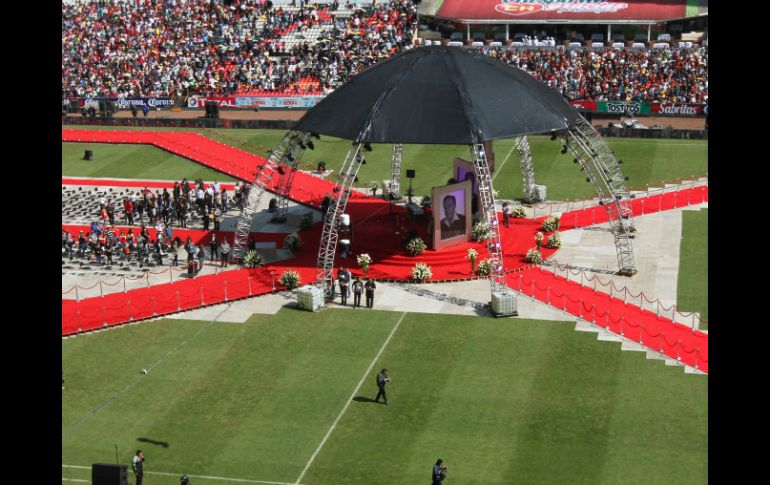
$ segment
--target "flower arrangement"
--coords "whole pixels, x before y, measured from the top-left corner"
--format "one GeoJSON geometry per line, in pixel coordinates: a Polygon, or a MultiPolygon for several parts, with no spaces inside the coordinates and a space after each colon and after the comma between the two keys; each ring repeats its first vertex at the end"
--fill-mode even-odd
{"type": "Polygon", "coordinates": [[[515,205],[517,206],[514,206],[511,212],[512,217],[519,218],[525,218],[527,215],[526,209],[523,205],[519,204],[515,205]]]}
{"type": "Polygon", "coordinates": [[[541,253],[538,249],[532,248],[527,251],[525,258],[527,262],[538,264],[542,262],[543,258],[541,253]]]}
{"type": "Polygon", "coordinates": [[[467,252],[467,258],[471,263],[471,273],[472,275],[475,271],[475,263],[478,255],[477,251],[473,248],[469,248],[467,252]]]}
{"type": "Polygon", "coordinates": [[[281,274],[280,284],[287,287],[290,290],[296,288],[300,284],[301,280],[299,273],[293,270],[288,270],[281,274]]]}
{"type": "Polygon", "coordinates": [[[364,253],[357,255],[357,262],[364,272],[364,275],[367,275],[370,266],[372,262],[371,257],[367,253],[364,253]]]}
{"type": "Polygon", "coordinates": [[[419,282],[424,282],[432,277],[432,272],[429,266],[424,263],[417,263],[412,269],[411,273],[411,277],[414,281],[419,282]]]}
{"type": "Polygon", "coordinates": [[[557,212],[553,214],[553,216],[547,218],[543,221],[542,226],[542,230],[546,232],[553,232],[558,230],[560,222],[561,214],[557,212]]]}
{"type": "Polygon", "coordinates": [[[290,233],[285,237],[284,242],[284,248],[288,249],[294,252],[302,247],[302,242],[301,238],[298,233],[290,233]]]}
{"type": "Polygon", "coordinates": [[[476,274],[480,276],[487,276],[490,274],[491,270],[491,266],[488,260],[484,260],[480,261],[476,270],[476,274]]]}
{"type": "Polygon", "coordinates": [[[243,259],[243,265],[248,268],[253,268],[257,267],[262,266],[263,262],[263,258],[259,252],[254,250],[252,250],[247,252],[243,259]]]}
{"type": "Polygon", "coordinates": [[[472,237],[474,241],[485,241],[491,237],[491,232],[490,228],[488,224],[484,222],[479,222],[473,225],[472,232],[472,237]]]}
{"type": "Polygon", "coordinates": [[[406,252],[411,256],[416,256],[424,252],[427,247],[424,241],[420,237],[415,237],[408,242],[406,246],[406,252]]]}
{"type": "Polygon", "coordinates": [[[543,232],[538,231],[535,236],[535,241],[537,246],[538,252],[543,244],[544,236],[543,232]]]}
{"type": "Polygon", "coordinates": [[[551,249],[560,248],[562,243],[561,240],[559,232],[558,231],[548,237],[546,247],[551,249]]]}

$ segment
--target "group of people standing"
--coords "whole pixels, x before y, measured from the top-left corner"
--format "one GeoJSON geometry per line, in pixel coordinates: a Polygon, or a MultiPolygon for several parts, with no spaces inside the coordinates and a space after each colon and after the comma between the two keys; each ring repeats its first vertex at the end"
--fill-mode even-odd
{"type": "Polygon", "coordinates": [[[351,287],[354,298],[353,308],[360,307],[361,294],[365,291],[366,297],[366,308],[373,308],[374,290],[377,288],[375,282],[370,278],[367,279],[366,283],[362,282],[359,276],[355,276],[354,280],[349,269],[344,267],[340,267],[337,274],[337,278],[342,305],[347,305],[347,299],[350,295],[351,287]]]}

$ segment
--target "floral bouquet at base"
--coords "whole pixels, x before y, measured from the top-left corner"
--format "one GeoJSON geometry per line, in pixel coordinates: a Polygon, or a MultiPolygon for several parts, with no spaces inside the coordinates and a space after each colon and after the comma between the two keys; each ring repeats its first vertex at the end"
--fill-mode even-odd
{"type": "Polygon", "coordinates": [[[417,263],[412,269],[411,273],[411,277],[414,281],[419,282],[424,282],[432,277],[432,272],[429,266],[424,263],[417,263]]]}

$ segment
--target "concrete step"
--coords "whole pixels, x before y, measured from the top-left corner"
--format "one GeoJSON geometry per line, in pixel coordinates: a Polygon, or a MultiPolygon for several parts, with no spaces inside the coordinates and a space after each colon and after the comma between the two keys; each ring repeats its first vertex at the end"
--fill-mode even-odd
{"type": "Polygon", "coordinates": [[[648,350],[644,346],[638,343],[630,341],[624,340],[621,345],[621,350],[626,351],[646,352],[648,350]]]}
{"type": "Polygon", "coordinates": [[[595,326],[590,323],[583,320],[579,320],[576,322],[575,331],[589,332],[598,333],[601,329],[595,326]]]}

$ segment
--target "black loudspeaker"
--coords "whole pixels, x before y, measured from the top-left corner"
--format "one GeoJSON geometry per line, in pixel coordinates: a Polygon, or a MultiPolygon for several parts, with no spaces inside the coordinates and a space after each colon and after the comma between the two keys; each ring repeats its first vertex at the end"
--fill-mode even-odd
{"type": "Polygon", "coordinates": [[[92,464],[92,485],[128,485],[128,480],[127,465],[109,464],[92,464]]]}
{"type": "Polygon", "coordinates": [[[415,178],[415,170],[413,169],[407,169],[406,172],[406,177],[409,178],[415,178]]]}
{"type": "Polygon", "coordinates": [[[84,160],[91,161],[93,160],[93,151],[91,150],[85,150],[84,160]]]}
{"type": "Polygon", "coordinates": [[[102,118],[111,118],[115,111],[115,103],[112,101],[99,101],[99,113],[102,118]]]}
{"type": "Polygon", "coordinates": [[[205,108],[206,112],[205,117],[211,119],[219,119],[219,107],[217,102],[213,101],[205,101],[205,108]]]}

